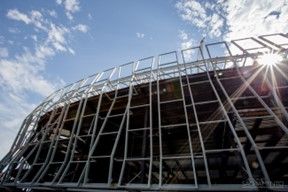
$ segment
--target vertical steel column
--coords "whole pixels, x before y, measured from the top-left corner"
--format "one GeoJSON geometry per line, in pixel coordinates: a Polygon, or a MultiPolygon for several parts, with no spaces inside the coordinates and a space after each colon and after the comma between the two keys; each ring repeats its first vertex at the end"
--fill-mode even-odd
{"type": "Polygon", "coordinates": [[[119,187],[123,186],[121,185],[125,168],[126,167],[126,163],[128,154],[128,141],[130,122],[130,109],[131,101],[133,94],[133,90],[134,86],[133,83],[137,84],[136,83],[137,79],[136,77],[137,75],[136,73],[140,60],[136,62],[133,65],[132,75],[130,80],[129,89],[129,96],[128,103],[126,107],[127,113],[126,121],[125,138],[124,155],[124,157],[122,165],[118,182],[118,187],[119,187]]]}
{"type": "MultiPolygon", "coordinates": [[[[78,184],[83,178],[84,176],[84,184],[88,183],[87,182],[87,180],[90,164],[89,166],[89,162],[97,145],[101,135],[104,129],[106,123],[115,103],[117,99],[118,91],[118,89],[115,90],[115,95],[111,105],[105,119],[95,140],[92,146],[92,147],[89,152],[88,156],[87,161],[79,179],[79,180],[78,184]]],[[[109,78],[108,80],[107,78],[107,82],[110,81],[111,78],[113,74],[111,74],[109,78]]],[[[100,108],[101,104],[100,106],[97,106],[100,108]]],[[[115,71],[111,73],[113,73],[116,71],[114,70],[115,71]]],[[[96,115],[99,116],[99,114],[96,115]]],[[[95,127],[97,126],[96,124],[95,127]]],[[[93,142],[92,140],[91,142],[93,142]]]]}
{"type": "MultiPolygon", "coordinates": [[[[35,176],[32,182],[36,182],[34,181],[38,178],[41,178],[45,172],[46,172],[49,167],[49,165],[53,159],[57,148],[56,146],[57,146],[59,140],[60,134],[59,134],[63,127],[65,122],[65,120],[64,118],[61,126],[57,134],[57,135],[54,136],[49,149],[47,157],[44,163],[38,172],[35,176]],[[53,147],[53,151],[51,153],[51,151],[53,147]],[[56,136],[56,140],[55,138],[56,136]],[[55,141],[55,145],[54,143],[55,141]],[[44,172],[43,170],[44,168],[44,172]]],[[[80,111],[82,104],[82,100],[81,100],[74,120],[73,127],[71,131],[71,136],[69,139],[69,141],[67,149],[65,156],[65,160],[63,161],[66,162],[67,161],[68,155],[70,151],[71,145],[73,138],[72,133],[74,132],[77,122],[80,111]]],[[[68,166],[64,163],[60,166],[68,166]]],[[[69,108],[65,109],[69,111],[69,108]]]]}
{"type": "MultiPolygon", "coordinates": [[[[64,126],[66,117],[65,118],[61,123],[60,122],[61,126],[58,124],[57,126],[58,127],[53,129],[57,131],[56,132],[51,142],[49,150],[44,163],[32,181],[33,184],[37,178],[38,180],[42,177],[49,167],[49,165],[52,161],[54,157],[59,139],[60,135],[60,132],[64,126]],[[60,130],[59,127],[59,125],[60,126],[60,130]],[[56,130],[59,129],[58,131],[56,130]],[[53,151],[52,149],[53,147],[53,151]],[[44,168],[44,172],[43,170],[44,168]]],[[[67,160],[73,138],[73,136],[72,135],[75,130],[79,116],[81,109],[83,100],[81,100],[78,107],[76,115],[74,119],[73,127],[71,131],[71,136],[69,139],[68,147],[67,148],[67,153],[66,151],[64,162],[68,161],[67,160]]],[[[77,88],[76,89],[72,89],[71,92],[69,91],[71,93],[71,97],[68,101],[68,103],[71,103],[74,95],[78,90],[81,86],[83,84],[84,80],[80,80],[77,88]]],[[[63,162],[62,166],[66,165],[63,162]]],[[[65,109],[69,111],[69,108],[65,109]]]]}
{"type": "Polygon", "coordinates": [[[152,168],[153,164],[153,125],[152,104],[152,94],[153,96],[152,89],[152,83],[154,75],[152,70],[155,64],[155,57],[153,57],[152,62],[152,64],[150,70],[149,90],[149,110],[150,114],[149,119],[150,117],[149,121],[150,139],[150,157],[149,170],[148,183],[148,187],[151,187],[152,168]]]}
{"type": "MultiPolygon", "coordinates": [[[[189,148],[191,160],[193,172],[194,181],[195,183],[195,187],[198,188],[197,176],[196,174],[195,163],[193,149],[192,145],[192,141],[190,132],[188,116],[187,111],[187,106],[185,98],[185,94],[183,88],[182,76],[181,71],[181,67],[179,66],[177,52],[175,52],[176,58],[177,63],[176,64],[178,68],[179,75],[179,79],[181,88],[181,93],[183,101],[182,105],[183,104],[185,119],[186,126],[188,137],[189,148]]],[[[184,70],[186,70],[185,68],[184,66],[184,70]]]]}
{"type": "MultiPolygon", "coordinates": [[[[135,63],[132,63],[131,68],[132,66],[132,71],[131,78],[129,82],[129,88],[128,99],[125,111],[123,115],[119,129],[114,143],[110,158],[109,170],[108,177],[108,185],[112,186],[111,185],[112,183],[112,179],[113,163],[114,157],[118,143],[119,139],[120,139],[120,135],[122,131],[125,120],[125,114],[127,119],[128,119],[126,123],[126,133],[129,126],[130,106],[131,100],[133,93],[133,87],[134,71],[134,67],[135,63]]],[[[125,165],[125,160],[126,156],[124,156],[124,160],[122,166],[122,168],[124,163],[125,165]]],[[[118,89],[119,80],[116,89],[118,89]]],[[[127,144],[125,142],[125,150],[127,144]]],[[[119,178],[118,185],[120,180],[119,178]]],[[[120,72],[119,75],[120,77],[120,72]]],[[[128,64],[130,64],[129,62],[128,64]]]]}
{"type": "Polygon", "coordinates": [[[230,119],[225,108],[217,91],[214,85],[210,76],[209,70],[208,69],[208,65],[204,57],[203,51],[204,50],[200,49],[200,52],[204,62],[204,64],[206,68],[206,73],[210,84],[217,99],[221,107],[223,113],[226,118],[229,125],[231,131],[236,141],[240,151],[241,155],[243,159],[244,165],[246,169],[248,177],[250,182],[253,181],[253,177],[244,151],[238,136],[230,119]]]}
{"type": "MultiPolygon", "coordinates": [[[[273,116],[274,119],[283,131],[287,134],[288,134],[288,129],[283,123],[271,109],[267,105],[259,95],[251,86],[243,76],[239,69],[239,68],[236,63],[235,66],[236,64],[236,70],[241,80],[251,92],[258,100],[271,116],[273,116]]],[[[234,62],[236,62],[235,60],[234,62]]]]}
{"type": "Polygon", "coordinates": [[[160,84],[159,86],[160,74],[159,57],[158,57],[157,73],[156,78],[157,76],[157,97],[158,115],[158,121],[159,143],[159,175],[159,188],[161,188],[162,184],[162,171],[163,163],[162,165],[163,160],[162,143],[162,139],[161,122],[161,115],[160,98],[160,84]]]}
{"type": "MultiPolygon", "coordinates": [[[[251,143],[254,149],[262,171],[264,176],[265,182],[266,185],[270,183],[271,182],[266,169],[262,158],[257,146],[250,133],[248,129],[243,120],[239,114],[231,99],[225,89],[218,76],[218,74],[214,69],[214,72],[217,82],[226,98],[229,104],[244,130],[245,133],[247,137],[251,143]]],[[[253,180],[249,182],[253,182],[255,180],[253,180]]],[[[229,49],[228,46],[227,49],[229,49]]],[[[213,67],[213,64],[212,65],[213,67]]]]}
{"type": "MultiPolygon", "coordinates": [[[[48,126],[51,125],[51,121],[52,121],[57,110],[57,108],[55,108],[52,112],[51,116],[50,116],[49,120],[46,125],[46,130],[45,128],[44,133],[39,143],[37,143],[41,145],[40,146],[38,150],[37,149],[36,157],[35,155],[32,165],[31,163],[31,168],[24,174],[20,180],[21,183],[28,175],[31,171],[33,166],[35,165],[37,161],[41,151],[44,141],[44,140],[48,134],[48,132],[52,129],[48,126]]],[[[54,121],[57,121],[58,124],[59,122],[60,121],[62,117],[60,117],[62,114],[54,121]]],[[[63,110],[60,112],[63,113],[63,110]]],[[[35,147],[36,149],[36,144],[35,147]]],[[[31,154],[32,156],[32,153],[31,154]]]]}
{"type": "MultiPolygon", "coordinates": [[[[184,64],[183,62],[185,73],[186,79],[189,92],[191,101],[191,106],[192,104],[195,119],[198,133],[200,141],[200,143],[203,155],[204,162],[206,175],[207,177],[207,182],[209,187],[211,187],[211,183],[209,171],[208,165],[205,148],[202,135],[198,118],[197,112],[193,95],[191,88],[190,79],[187,73],[186,61],[184,56],[183,53],[184,52],[180,52],[182,53],[182,57],[184,64]]],[[[200,50],[200,47],[199,48],[200,50]]]]}
{"type": "MultiPolygon", "coordinates": [[[[60,172],[65,164],[68,168],[70,164],[70,161],[67,166],[66,163],[66,162],[68,158],[69,152],[73,138],[74,137],[76,142],[76,137],[74,136],[73,136],[75,128],[76,128],[78,119],[79,119],[79,115],[81,112],[80,118],[80,122],[82,115],[81,110],[83,110],[87,100],[85,100],[83,106],[82,105],[83,101],[82,97],[84,96],[82,94],[80,97],[80,101],[78,107],[76,115],[74,118],[73,129],[72,127],[71,133],[71,137],[69,138],[69,142],[65,156],[65,158],[58,172],[60,172]]],[[[54,148],[51,155],[48,163],[45,167],[44,171],[42,171],[42,172],[36,181],[37,182],[39,182],[42,177],[44,176],[52,162],[55,155],[57,149],[60,136],[60,132],[61,132],[64,125],[65,124],[66,116],[64,117],[62,122],[60,126],[58,126],[57,131],[56,142],[54,146],[52,147],[54,148]]],[[[79,81],[79,85],[77,89],[74,89],[71,93],[71,97],[69,101],[65,104],[71,104],[73,98],[77,93],[80,88],[84,85],[87,80],[83,80],[85,79],[79,81]]],[[[56,175],[53,180],[53,181],[57,178],[56,175]]],[[[72,149],[71,157],[73,153],[73,150],[72,149]]],[[[80,125],[78,123],[78,129],[80,125]]],[[[67,109],[69,112],[69,107],[67,109]]],[[[74,145],[73,143],[73,148],[74,150],[74,145]]],[[[34,181],[36,179],[35,177],[34,181]]]]}
{"type": "MultiPolygon", "coordinates": [[[[82,108],[81,110],[80,108],[81,112],[79,119],[78,117],[76,118],[80,120],[79,121],[77,129],[75,139],[75,143],[74,141],[72,152],[68,161],[68,165],[66,165],[64,172],[68,172],[65,170],[68,169],[73,159],[76,146],[77,137],[78,137],[81,128],[83,116],[85,111],[87,102],[88,100],[88,96],[90,92],[89,92],[91,88],[92,87],[94,82],[98,80],[99,76],[99,74],[97,74],[92,77],[94,77],[91,83],[90,84],[87,88],[87,92],[84,91],[82,95],[81,96],[81,102],[84,96],[84,103],[82,108]]],[[[60,175],[62,170],[63,170],[65,166],[65,162],[66,156],[65,154],[65,158],[63,162],[63,163],[57,172],[57,173],[52,181],[53,185],[54,184],[60,175]]],[[[82,85],[86,84],[86,82],[85,80],[82,84],[82,85]]],[[[79,107],[77,108],[81,107],[81,104],[79,101],[79,107]]],[[[61,126],[60,131],[62,130],[63,124],[62,127],[61,126]]],[[[72,138],[72,134],[71,132],[71,136],[72,138]]],[[[79,90],[81,87],[80,85],[79,90]]]]}

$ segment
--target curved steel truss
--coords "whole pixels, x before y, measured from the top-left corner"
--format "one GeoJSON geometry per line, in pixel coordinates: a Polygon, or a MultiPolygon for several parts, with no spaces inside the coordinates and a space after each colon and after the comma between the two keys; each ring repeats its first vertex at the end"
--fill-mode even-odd
{"type": "Polygon", "coordinates": [[[201,45],[178,52],[174,51],[128,63],[93,75],[60,89],[48,97],[25,119],[9,152],[0,163],[0,188],[20,188],[28,190],[44,189],[55,190],[64,189],[77,191],[114,190],[255,190],[262,188],[280,190],[287,189],[288,181],[288,115],[287,111],[288,101],[288,73],[287,60],[288,34],[279,33],[235,40],[201,45]],[[283,60],[273,65],[264,65],[259,62],[259,58],[266,54],[278,54],[283,60]]]}

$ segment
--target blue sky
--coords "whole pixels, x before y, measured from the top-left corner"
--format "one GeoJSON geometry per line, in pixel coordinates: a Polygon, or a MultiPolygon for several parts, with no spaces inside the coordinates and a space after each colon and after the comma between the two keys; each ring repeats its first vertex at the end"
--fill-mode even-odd
{"type": "Polygon", "coordinates": [[[122,64],[145,57],[197,45],[204,35],[207,41],[227,40],[249,36],[288,31],[288,2],[284,0],[252,0],[248,1],[240,0],[209,0],[130,0],[105,0],[100,1],[84,0],[2,0],[0,8],[0,130],[0,158],[7,152],[20,127],[22,121],[28,113],[32,111],[45,97],[57,89],[67,84],[94,73],[102,71],[113,66],[122,64]]]}

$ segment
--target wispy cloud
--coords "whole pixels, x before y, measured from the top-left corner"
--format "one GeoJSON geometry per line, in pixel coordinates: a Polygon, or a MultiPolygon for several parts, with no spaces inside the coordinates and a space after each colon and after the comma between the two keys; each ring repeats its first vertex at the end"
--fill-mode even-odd
{"type": "Polygon", "coordinates": [[[17,9],[13,9],[8,11],[7,16],[10,20],[11,19],[18,21],[21,21],[25,23],[26,24],[31,24],[35,26],[36,28],[44,30],[47,30],[47,28],[43,25],[45,22],[42,15],[39,11],[33,10],[28,14],[30,15],[21,12],[17,9]]]}
{"type": "MultiPolygon", "coordinates": [[[[51,82],[44,77],[41,73],[45,70],[45,65],[47,60],[52,57],[58,52],[70,52],[71,54],[75,54],[74,50],[69,47],[67,40],[67,35],[71,33],[71,32],[67,27],[53,23],[53,22],[46,19],[44,20],[42,15],[39,11],[33,10],[28,14],[23,13],[17,10],[18,9],[8,10],[7,17],[11,19],[23,22],[28,25],[32,25],[32,26],[42,30],[46,36],[45,40],[39,41],[37,35],[32,35],[31,37],[36,44],[34,50],[31,50],[27,48],[24,48],[24,52],[15,56],[15,58],[5,59],[0,60],[1,69],[0,70],[1,85],[8,85],[9,89],[14,93],[20,93],[18,92],[28,91],[35,92],[41,96],[45,96],[53,91],[55,88],[54,84],[58,82],[51,82]]],[[[3,50],[3,56],[5,56],[5,50],[3,50]]]]}
{"type": "Polygon", "coordinates": [[[4,42],[4,38],[5,40],[4,36],[1,36],[0,34],[0,44],[3,44],[4,42]]]}
{"type": "Polygon", "coordinates": [[[63,5],[66,11],[66,16],[69,17],[67,18],[71,20],[73,19],[73,15],[72,14],[80,10],[80,8],[79,4],[80,4],[78,0],[56,0],[57,4],[62,5],[63,5]]]}
{"type": "MultiPolygon", "coordinates": [[[[188,33],[183,30],[180,30],[179,33],[180,45],[180,49],[183,50],[191,48],[192,46],[196,46],[196,41],[191,37],[190,36],[188,33]]],[[[195,51],[189,50],[186,51],[182,53],[184,53],[183,57],[184,56],[186,62],[191,61],[193,59],[193,55],[195,51]]]]}
{"type": "Polygon", "coordinates": [[[55,10],[47,10],[48,14],[52,17],[56,18],[57,16],[57,14],[55,10]]]}
{"type": "Polygon", "coordinates": [[[227,39],[232,39],[246,37],[244,36],[267,34],[272,33],[283,32],[287,32],[288,30],[287,20],[288,16],[288,5],[287,1],[262,0],[260,4],[260,2],[256,0],[244,1],[245,0],[235,1],[230,0],[226,2],[227,24],[229,30],[225,37],[227,39]],[[272,14],[276,12],[278,14],[272,14]]]}
{"type": "Polygon", "coordinates": [[[47,57],[51,56],[52,53],[40,47],[36,49],[34,53],[32,53],[28,50],[24,51],[24,53],[13,58],[0,59],[0,119],[1,125],[0,156],[2,157],[8,150],[25,116],[33,110],[37,104],[35,101],[31,101],[31,97],[46,96],[55,90],[58,85],[63,84],[63,81],[59,80],[51,81],[45,78],[43,75],[45,68],[44,63],[47,57]],[[6,137],[2,139],[2,135],[6,137]]]}
{"type": "Polygon", "coordinates": [[[18,95],[4,88],[2,82],[0,77],[1,86],[0,89],[0,120],[1,124],[0,145],[0,158],[1,158],[6,154],[10,147],[16,135],[17,130],[19,130],[21,123],[26,115],[30,112],[35,108],[35,103],[27,101],[27,97],[26,99],[24,95],[18,95]]]}
{"type": "Polygon", "coordinates": [[[13,10],[9,10],[7,14],[7,16],[8,18],[20,21],[22,21],[27,24],[31,23],[31,19],[29,18],[28,17],[26,14],[21,13],[16,9],[11,9],[13,10]]]}
{"type": "Polygon", "coordinates": [[[267,33],[286,32],[288,29],[287,21],[288,15],[288,3],[285,1],[262,0],[261,3],[257,0],[252,0],[248,1],[244,0],[240,0],[236,1],[232,0],[219,0],[215,3],[211,3],[208,1],[204,3],[199,0],[181,0],[176,3],[176,7],[179,12],[180,17],[198,29],[203,33],[208,35],[213,38],[222,36],[226,40],[251,36],[267,33]]]}
{"type": "Polygon", "coordinates": [[[206,26],[205,25],[207,18],[206,10],[204,8],[198,1],[191,1],[183,0],[177,3],[176,2],[176,7],[180,12],[182,19],[190,22],[198,27],[202,28],[206,26]]]}
{"type": "Polygon", "coordinates": [[[207,2],[205,4],[200,1],[194,0],[182,0],[176,3],[176,8],[178,9],[180,16],[183,20],[188,22],[199,29],[203,30],[203,32],[211,37],[216,36],[214,37],[219,37],[221,34],[221,30],[224,25],[224,18],[221,16],[223,8],[219,6],[217,7],[207,2]]]}
{"type": "Polygon", "coordinates": [[[38,37],[35,35],[31,35],[31,39],[35,41],[33,42],[37,42],[38,41],[38,37]]]}
{"type": "Polygon", "coordinates": [[[20,30],[18,28],[14,27],[10,27],[9,29],[8,27],[8,31],[11,33],[15,33],[13,34],[20,33],[20,30]]]}
{"type": "MultiPolygon", "coordinates": [[[[33,10],[29,12],[23,12],[17,9],[9,9],[6,14],[7,18],[19,23],[17,26],[24,25],[30,26],[34,30],[35,34],[24,34],[26,41],[31,40],[33,47],[23,47],[21,52],[9,53],[8,49],[3,46],[6,43],[11,45],[14,41],[0,37],[0,118],[2,135],[8,135],[4,142],[0,139],[0,157],[4,155],[8,150],[9,145],[15,137],[15,133],[20,127],[21,123],[27,114],[33,110],[42,98],[52,93],[57,88],[63,86],[64,81],[57,77],[52,78],[45,75],[47,63],[57,54],[63,52],[67,52],[73,55],[76,53],[70,46],[70,40],[73,36],[72,32],[76,30],[84,33],[88,31],[88,26],[81,24],[75,24],[76,28],[55,22],[51,19],[57,17],[56,11],[48,11],[43,9],[39,10],[33,10]]],[[[79,10],[79,1],[60,1],[60,4],[64,4],[66,14],[75,12],[79,10]]]]}
{"type": "Polygon", "coordinates": [[[136,32],[136,34],[137,38],[141,38],[141,39],[145,37],[145,34],[144,33],[136,32]]]}
{"type": "Polygon", "coordinates": [[[88,13],[88,19],[90,20],[94,19],[93,18],[91,13],[88,13]]]}
{"type": "Polygon", "coordinates": [[[38,60],[42,58],[33,58],[33,54],[32,56],[27,53],[18,59],[14,60],[6,60],[4,59],[0,60],[0,65],[1,69],[0,70],[1,86],[8,91],[13,93],[20,94],[25,92],[23,91],[29,91],[37,93],[43,96],[46,96],[51,93],[54,89],[54,85],[43,77],[40,72],[42,71],[41,67],[33,65],[30,63],[33,59],[38,60]]]}
{"type": "Polygon", "coordinates": [[[180,30],[179,33],[179,37],[181,41],[181,49],[186,49],[192,47],[192,45],[196,42],[191,38],[189,37],[188,33],[184,32],[186,31],[180,30]]]}
{"type": "Polygon", "coordinates": [[[9,55],[8,49],[4,47],[0,47],[0,58],[3,57],[8,57],[9,55]]]}
{"type": "MultiPolygon", "coordinates": [[[[68,44],[66,39],[66,35],[70,33],[70,30],[66,27],[62,25],[58,25],[46,19],[43,19],[43,16],[39,11],[33,10],[29,13],[31,14],[26,14],[21,12],[16,9],[12,10],[8,10],[7,17],[15,20],[24,22],[26,24],[32,25],[37,29],[39,29],[45,32],[48,38],[44,41],[43,45],[37,47],[46,47],[46,50],[50,49],[53,53],[55,48],[56,51],[68,51],[72,49],[68,46],[68,44]]],[[[38,36],[34,36],[33,39],[36,40],[38,36]]]]}
{"type": "Polygon", "coordinates": [[[62,26],[58,26],[53,23],[51,23],[50,26],[50,30],[48,32],[48,38],[46,42],[46,44],[47,44],[51,43],[56,50],[61,51],[66,51],[69,49],[67,49],[68,47],[67,42],[65,38],[65,35],[71,32],[68,29],[68,28],[62,26]]]}
{"type": "Polygon", "coordinates": [[[85,33],[88,31],[88,26],[83,24],[79,24],[75,26],[71,29],[85,33]]]}

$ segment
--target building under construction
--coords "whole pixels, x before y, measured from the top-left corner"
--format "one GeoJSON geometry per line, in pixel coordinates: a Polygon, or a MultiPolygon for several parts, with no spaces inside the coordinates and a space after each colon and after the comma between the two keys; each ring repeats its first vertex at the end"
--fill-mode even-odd
{"type": "Polygon", "coordinates": [[[117,190],[122,191],[197,191],[209,191],[268,190],[283,191],[288,189],[288,63],[287,59],[288,34],[279,33],[250,38],[207,44],[202,43],[197,47],[193,47],[179,52],[175,51],[125,64],[88,77],[65,87],[57,91],[47,98],[25,119],[9,152],[0,162],[0,188],[9,191],[44,191],[48,190],[91,191],[117,190]]]}

